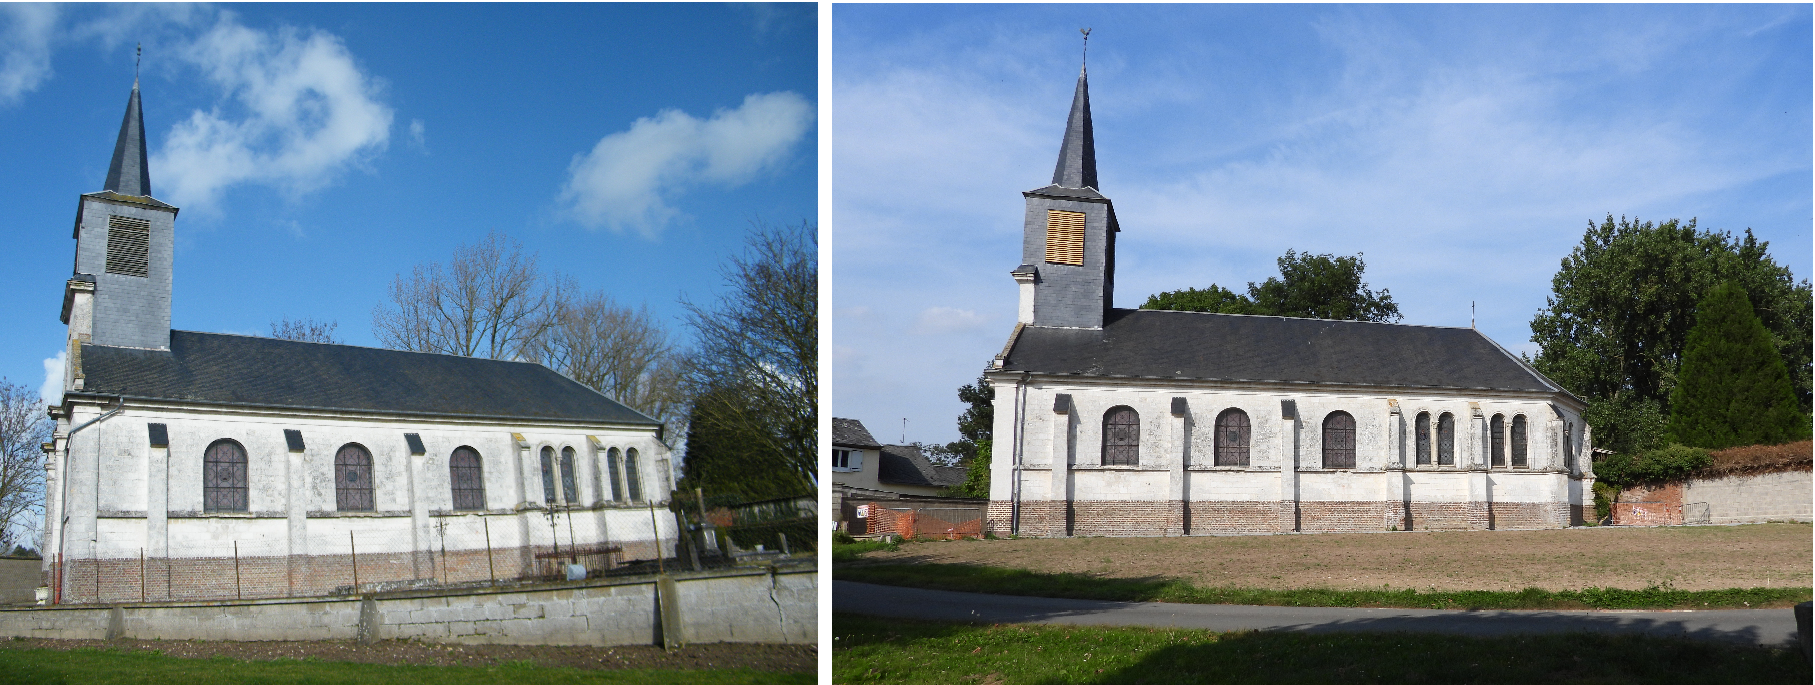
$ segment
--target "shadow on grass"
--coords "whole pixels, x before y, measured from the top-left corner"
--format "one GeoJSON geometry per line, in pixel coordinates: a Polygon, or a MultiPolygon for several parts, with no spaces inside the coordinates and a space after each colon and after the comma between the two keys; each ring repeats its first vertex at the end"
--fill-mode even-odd
{"type": "Polygon", "coordinates": [[[835,614],[833,660],[835,682],[1108,684],[1225,682],[1258,683],[1337,682],[1453,683],[1618,682],[1671,683],[1806,683],[1809,666],[1800,651],[1651,636],[1580,634],[1468,637],[1411,632],[1321,634],[1253,631],[1221,632],[1179,629],[980,625],[918,621],[835,614]]]}
{"type": "Polygon", "coordinates": [[[1323,588],[1276,590],[1196,586],[1188,581],[1166,577],[1114,578],[1072,573],[1050,573],[967,564],[909,563],[857,564],[834,565],[834,579],[897,586],[1009,595],[1132,602],[1158,602],[1317,607],[1359,607],[1488,610],[1647,609],[1727,609],[1788,607],[1811,598],[1810,588],[1756,588],[1691,591],[1655,586],[1640,590],[1603,588],[1557,591],[1529,588],[1518,591],[1421,591],[1413,589],[1377,589],[1343,590],[1323,588]]]}

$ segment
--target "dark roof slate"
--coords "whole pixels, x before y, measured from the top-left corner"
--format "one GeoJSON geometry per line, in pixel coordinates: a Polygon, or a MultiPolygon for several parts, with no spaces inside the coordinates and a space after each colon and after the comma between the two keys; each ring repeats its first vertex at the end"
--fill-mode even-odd
{"type": "Polygon", "coordinates": [[[843,446],[874,449],[878,449],[882,446],[870,434],[860,421],[854,419],[832,418],[833,437],[832,444],[836,446],[843,446]]]}
{"type": "Polygon", "coordinates": [[[347,411],[660,425],[654,420],[538,364],[255,337],[172,330],[169,351],[83,344],[80,357],[85,394],[255,406],[342,410],[347,411]]]}
{"type": "Polygon", "coordinates": [[[1560,392],[1560,388],[1474,329],[1296,318],[1143,310],[1112,309],[1101,330],[1025,326],[1004,359],[1002,370],[1092,376],[1132,377],[1560,392]]]}
{"type": "Polygon", "coordinates": [[[105,190],[129,196],[152,196],[148,170],[147,151],[139,89],[136,80],[129,99],[104,186],[105,190]]]}
{"type": "Polygon", "coordinates": [[[960,484],[966,479],[965,468],[934,466],[914,445],[888,445],[881,447],[879,463],[878,480],[883,483],[932,487],[948,487],[960,484]]]}

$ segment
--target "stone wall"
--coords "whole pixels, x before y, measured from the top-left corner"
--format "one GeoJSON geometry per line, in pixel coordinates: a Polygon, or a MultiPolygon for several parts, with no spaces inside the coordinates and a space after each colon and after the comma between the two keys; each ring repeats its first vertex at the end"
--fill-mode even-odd
{"type": "MultiPolygon", "coordinates": [[[[447,643],[590,645],[661,644],[663,638],[656,578],[636,578],[475,590],[389,593],[357,598],[274,599],[231,602],[130,604],[115,607],[71,606],[0,609],[0,636],[81,639],[323,640],[360,638],[362,629],[374,639],[411,639],[447,643]]],[[[811,644],[817,641],[817,577],[815,569],[746,568],[674,575],[679,642],[745,642],[811,644]]]]}
{"type": "Polygon", "coordinates": [[[1795,471],[1690,480],[1686,482],[1628,488],[1621,492],[1612,512],[1614,525],[1652,525],[1752,523],[1771,521],[1815,521],[1815,498],[1811,494],[1811,471],[1795,471]]]}

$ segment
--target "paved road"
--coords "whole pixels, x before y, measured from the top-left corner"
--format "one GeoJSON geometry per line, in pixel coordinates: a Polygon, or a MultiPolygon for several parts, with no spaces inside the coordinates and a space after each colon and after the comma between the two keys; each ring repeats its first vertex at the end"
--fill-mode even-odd
{"type": "Polygon", "coordinates": [[[1222,631],[1251,629],[1317,632],[1393,631],[1430,632],[1482,636],[1566,632],[1637,633],[1682,636],[1794,647],[1796,627],[1792,609],[1693,611],[1482,611],[1292,607],[1119,602],[1010,596],[905,588],[834,580],[833,601],[834,611],[903,618],[992,623],[1037,623],[1195,628],[1222,631]]]}

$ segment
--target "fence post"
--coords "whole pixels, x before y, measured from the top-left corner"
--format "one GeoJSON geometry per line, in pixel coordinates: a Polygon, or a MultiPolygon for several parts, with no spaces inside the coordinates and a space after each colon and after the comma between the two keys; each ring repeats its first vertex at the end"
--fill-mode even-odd
{"type": "Polygon", "coordinates": [[[653,505],[653,499],[647,502],[650,511],[652,524],[652,533],[655,543],[655,553],[658,563],[658,574],[665,573],[664,565],[659,533],[659,529],[653,505]]]}
{"type": "Polygon", "coordinates": [[[488,567],[492,585],[496,585],[495,563],[493,560],[493,551],[491,541],[489,535],[489,519],[482,516],[482,522],[484,526],[488,563],[488,567]]]}
{"type": "Polygon", "coordinates": [[[146,586],[145,555],[144,548],[141,546],[140,555],[141,585],[141,603],[146,603],[146,586]]]}
{"type": "Polygon", "coordinates": [[[237,544],[237,540],[233,542],[234,558],[234,562],[236,586],[236,600],[243,599],[243,592],[241,584],[240,562],[237,544]]]}
{"type": "Polygon", "coordinates": [[[354,532],[349,530],[350,555],[353,578],[353,591],[358,594],[358,586],[356,542],[354,538],[354,532]]]}

